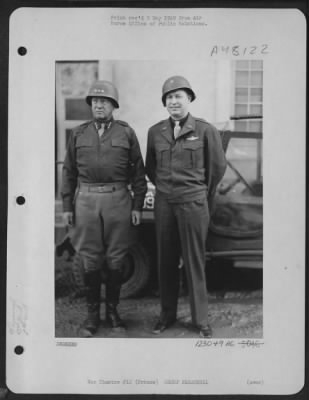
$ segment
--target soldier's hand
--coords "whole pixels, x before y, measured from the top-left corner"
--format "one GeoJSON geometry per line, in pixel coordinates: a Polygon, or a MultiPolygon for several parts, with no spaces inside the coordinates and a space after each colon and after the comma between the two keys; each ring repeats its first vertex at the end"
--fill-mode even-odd
{"type": "Polygon", "coordinates": [[[64,224],[67,226],[71,226],[69,227],[73,226],[73,212],[63,212],[63,218],[64,224]]]}
{"type": "Polygon", "coordinates": [[[135,226],[139,225],[141,221],[141,212],[136,210],[133,210],[131,214],[132,218],[132,224],[135,226]]]}

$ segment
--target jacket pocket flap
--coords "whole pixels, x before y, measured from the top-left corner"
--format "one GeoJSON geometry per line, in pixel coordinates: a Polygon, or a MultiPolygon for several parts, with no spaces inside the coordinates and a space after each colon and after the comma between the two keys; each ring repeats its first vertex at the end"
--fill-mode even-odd
{"type": "Polygon", "coordinates": [[[186,149],[192,150],[196,150],[203,147],[203,142],[198,140],[192,140],[190,141],[188,140],[183,143],[183,148],[186,149]]]}
{"type": "Polygon", "coordinates": [[[77,139],[76,144],[76,148],[87,147],[93,147],[94,145],[93,141],[89,138],[88,138],[81,137],[77,139]]]}
{"type": "Polygon", "coordinates": [[[157,145],[156,146],[156,150],[160,152],[163,151],[165,151],[170,150],[170,146],[167,144],[159,144],[157,145]]]}
{"type": "Polygon", "coordinates": [[[128,142],[122,139],[112,139],[112,146],[115,147],[121,147],[127,149],[131,148],[130,147],[128,142]]]}

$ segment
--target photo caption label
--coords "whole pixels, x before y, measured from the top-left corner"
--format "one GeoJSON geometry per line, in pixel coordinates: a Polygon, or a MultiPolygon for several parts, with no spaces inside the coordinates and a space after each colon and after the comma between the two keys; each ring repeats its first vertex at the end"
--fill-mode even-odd
{"type": "Polygon", "coordinates": [[[164,15],[166,16],[148,15],[144,16],[144,15],[129,16],[123,15],[111,15],[110,22],[111,26],[128,27],[126,26],[139,27],[174,27],[178,26],[187,27],[205,27],[208,25],[205,21],[203,16],[196,15],[190,16],[186,16],[164,15]]]}

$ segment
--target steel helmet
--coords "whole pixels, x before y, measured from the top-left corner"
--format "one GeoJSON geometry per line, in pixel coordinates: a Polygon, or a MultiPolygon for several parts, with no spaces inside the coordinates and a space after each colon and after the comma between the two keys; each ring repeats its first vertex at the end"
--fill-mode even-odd
{"type": "Polygon", "coordinates": [[[103,80],[102,81],[98,81],[94,82],[90,88],[87,96],[86,99],[87,104],[91,106],[91,98],[94,97],[104,97],[110,99],[116,108],[119,108],[118,97],[119,99],[118,90],[111,82],[103,80]]]}
{"type": "Polygon", "coordinates": [[[188,80],[181,76],[172,76],[164,82],[162,89],[162,100],[164,107],[166,104],[166,95],[170,92],[177,90],[182,89],[186,90],[192,97],[191,101],[194,101],[196,97],[194,93],[188,80]]]}

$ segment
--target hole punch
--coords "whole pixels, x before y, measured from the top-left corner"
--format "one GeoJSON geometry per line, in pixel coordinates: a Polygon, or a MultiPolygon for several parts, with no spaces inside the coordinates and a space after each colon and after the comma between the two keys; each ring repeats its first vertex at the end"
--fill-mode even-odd
{"type": "Polygon", "coordinates": [[[18,345],[18,346],[15,347],[14,351],[17,355],[21,355],[24,351],[24,350],[23,346],[18,345]]]}
{"type": "Polygon", "coordinates": [[[22,205],[25,204],[25,200],[26,201],[24,196],[19,196],[16,198],[16,202],[18,205],[22,205]]]}
{"type": "Polygon", "coordinates": [[[22,46],[18,48],[18,54],[22,56],[26,55],[27,51],[28,50],[24,47],[22,46]]]}

